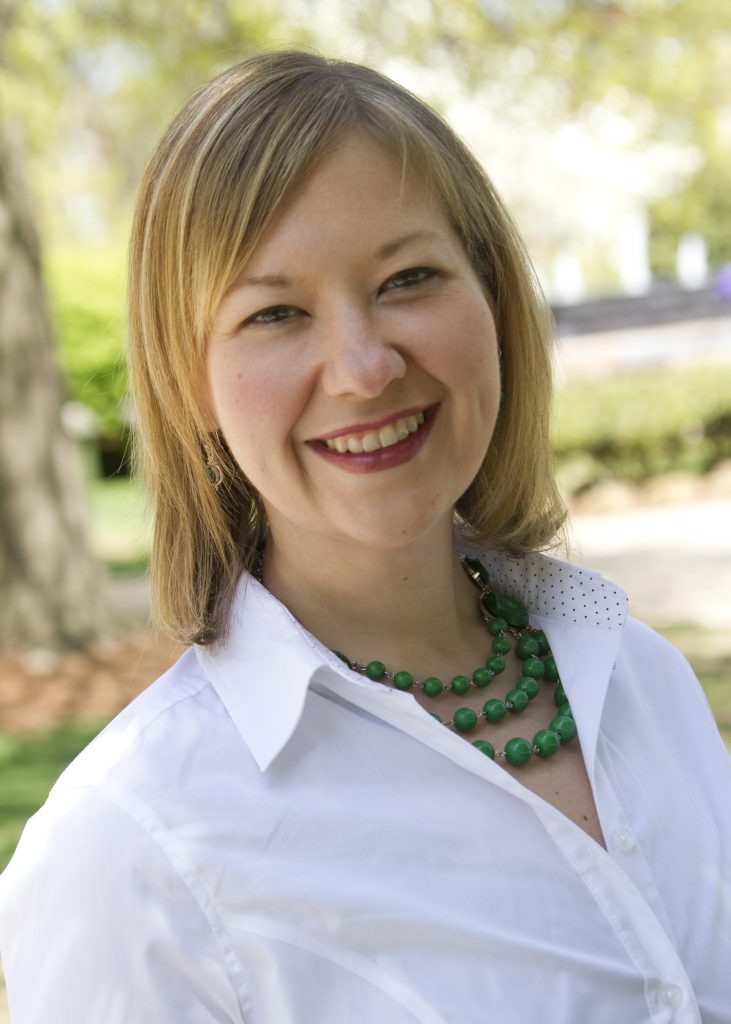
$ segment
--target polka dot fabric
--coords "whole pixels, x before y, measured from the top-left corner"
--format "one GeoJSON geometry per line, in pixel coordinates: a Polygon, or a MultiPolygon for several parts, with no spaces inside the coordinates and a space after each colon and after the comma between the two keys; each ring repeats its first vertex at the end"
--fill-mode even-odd
{"type": "Polygon", "coordinates": [[[539,553],[516,558],[501,552],[485,551],[462,542],[458,546],[461,553],[477,556],[489,571],[491,582],[495,588],[523,602],[529,611],[558,620],[564,619],[576,625],[585,625],[612,630],[621,629],[627,616],[628,600],[625,592],[599,574],[539,553]]]}

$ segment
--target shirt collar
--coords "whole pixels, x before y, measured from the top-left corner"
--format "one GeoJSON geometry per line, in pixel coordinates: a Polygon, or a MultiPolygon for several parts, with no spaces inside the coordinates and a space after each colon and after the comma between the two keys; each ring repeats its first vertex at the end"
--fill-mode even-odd
{"type": "MultiPolygon", "coordinates": [[[[197,657],[261,770],[265,771],[292,736],[300,720],[309,686],[316,680],[326,683],[334,674],[352,679],[352,674],[337,657],[304,628],[276,598],[248,573],[242,574],[233,603],[228,640],[216,646],[196,648],[197,657]]],[[[627,613],[627,598],[624,592],[598,574],[541,554],[533,554],[517,558],[460,544],[462,552],[477,555],[488,570],[493,586],[521,600],[529,610],[532,625],[546,631],[578,724],[587,770],[592,774],[600,718],[609,677],[616,658],[622,629],[627,613]]]]}

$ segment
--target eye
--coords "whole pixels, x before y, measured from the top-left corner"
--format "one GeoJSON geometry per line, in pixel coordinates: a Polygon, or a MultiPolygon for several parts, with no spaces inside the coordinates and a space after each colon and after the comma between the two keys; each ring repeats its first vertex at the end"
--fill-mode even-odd
{"type": "Polygon", "coordinates": [[[407,269],[394,275],[385,282],[382,291],[407,289],[418,285],[436,276],[438,272],[435,269],[427,267],[416,267],[407,269]]]}
{"type": "Polygon", "coordinates": [[[247,326],[252,324],[259,325],[279,324],[288,321],[298,314],[299,310],[293,307],[285,306],[275,306],[260,311],[250,316],[243,322],[242,326],[247,326]]]}

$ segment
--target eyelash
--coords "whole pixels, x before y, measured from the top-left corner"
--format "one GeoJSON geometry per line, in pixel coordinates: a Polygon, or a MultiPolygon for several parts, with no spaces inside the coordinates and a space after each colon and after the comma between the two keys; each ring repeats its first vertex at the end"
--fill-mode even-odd
{"type": "Polygon", "coordinates": [[[395,285],[396,290],[404,288],[411,288],[423,283],[431,278],[436,276],[438,272],[434,269],[429,267],[413,267],[399,272],[391,277],[386,283],[382,290],[391,290],[396,281],[411,278],[415,275],[419,275],[417,280],[410,280],[407,284],[395,285]]]}
{"type": "MultiPolygon", "coordinates": [[[[404,290],[415,287],[438,275],[438,271],[429,267],[414,267],[399,272],[391,276],[381,288],[381,292],[393,290],[404,290]],[[400,280],[405,283],[396,284],[400,280]]],[[[277,325],[285,322],[292,317],[283,314],[297,313],[296,307],[281,305],[263,309],[249,317],[243,322],[242,326],[255,325],[277,325]]]]}

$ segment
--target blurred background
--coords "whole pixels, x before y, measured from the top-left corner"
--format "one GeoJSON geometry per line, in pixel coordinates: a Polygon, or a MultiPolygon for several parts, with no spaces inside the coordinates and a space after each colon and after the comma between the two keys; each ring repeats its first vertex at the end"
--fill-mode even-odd
{"type": "Polygon", "coordinates": [[[629,590],[632,611],[661,629],[691,658],[729,743],[731,736],[731,6],[724,0],[402,0],[398,5],[361,0],[175,0],[0,0],[0,584],[0,867],[7,861],[21,828],[65,763],[116,711],[178,655],[175,646],[147,630],[145,568],[150,539],[140,484],[130,477],[129,442],[134,423],[123,360],[126,241],[135,189],[153,145],[179,106],[202,82],[256,50],[296,45],[371,64],[409,87],[442,111],[480,157],[519,223],[557,320],[555,449],[560,478],[572,515],[571,557],[604,572],[629,590]]]}

